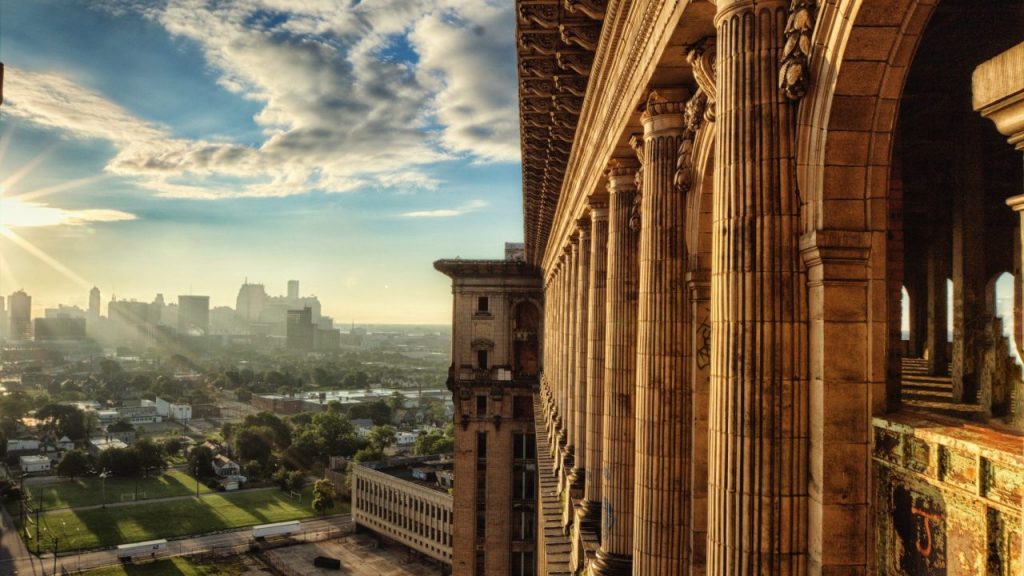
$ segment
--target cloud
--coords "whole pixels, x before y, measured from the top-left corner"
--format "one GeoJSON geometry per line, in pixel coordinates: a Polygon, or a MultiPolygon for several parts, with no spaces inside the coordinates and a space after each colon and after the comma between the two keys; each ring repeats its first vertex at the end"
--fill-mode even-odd
{"type": "Polygon", "coordinates": [[[212,139],[186,139],[174,136],[173,128],[137,118],[120,106],[58,74],[8,69],[11,114],[64,131],[71,137],[109,140],[117,150],[106,171],[131,178],[157,195],[208,200],[386,188],[402,191],[435,190],[440,182],[426,169],[461,157],[476,161],[519,161],[512,4],[504,0],[266,0],[168,0],[163,3],[118,0],[104,9],[116,16],[132,11],[156,22],[173,37],[197,46],[217,82],[225,89],[261,106],[253,118],[264,139],[255,145],[212,139]]]}
{"type": "Polygon", "coordinates": [[[77,226],[89,223],[126,221],[136,219],[135,215],[123,211],[108,209],[88,209],[74,210],[55,207],[47,204],[20,200],[15,198],[0,198],[0,228],[17,228],[59,226],[77,226]]]}
{"type": "Polygon", "coordinates": [[[455,217],[474,212],[482,208],[488,206],[486,202],[479,200],[473,200],[456,208],[452,208],[429,210],[405,212],[401,216],[411,218],[444,218],[455,217]]]}

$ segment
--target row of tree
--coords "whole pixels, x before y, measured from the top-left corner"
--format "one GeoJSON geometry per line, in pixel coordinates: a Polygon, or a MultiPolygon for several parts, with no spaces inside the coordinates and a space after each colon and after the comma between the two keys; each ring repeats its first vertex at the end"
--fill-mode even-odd
{"type": "Polygon", "coordinates": [[[95,457],[81,450],[71,450],[66,452],[57,465],[56,470],[58,476],[72,479],[88,475],[98,474],[106,472],[116,477],[125,478],[147,477],[154,474],[162,473],[167,467],[165,446],[148,439],[139,439],[127,448],[109,448],[95,457]]]}

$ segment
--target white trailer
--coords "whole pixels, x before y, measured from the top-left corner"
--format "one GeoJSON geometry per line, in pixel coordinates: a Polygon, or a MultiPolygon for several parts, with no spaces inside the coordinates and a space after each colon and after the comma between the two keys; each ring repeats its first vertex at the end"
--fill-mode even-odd
{"type": "Polygon", "coordinates": [[[119,545],[117,548],[117,559],[128,560],[145,555],[153,556],[158,552],[165,550],[167,546],[167,539],[161,539],[159,540],[148,541],[119,545]]]}
{"type": "Polygon", "coordinates": [[[300,528],[300,521],[288,521],[283,522],[260,525],[253,527],[253,537],[259,539],[274,536],[279,536],[292,534],[298,532],[300,528]]]}

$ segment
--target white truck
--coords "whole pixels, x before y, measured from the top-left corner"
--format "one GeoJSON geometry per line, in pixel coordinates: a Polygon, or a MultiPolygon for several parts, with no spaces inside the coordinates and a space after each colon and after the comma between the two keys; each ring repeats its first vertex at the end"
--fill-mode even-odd
{"type": "Polygon", "coordinates": [[[257,539],[264,539],[273,536],[281,536],[295,533],[300,530],[300,521],[289,521],[253,526],[253,537],[257,539]]]}
{"type": "Polygon", "coordinates": [[[120,545],[118,545],[116,552],[117,557],[123,561],[130,561],[134,558],[144,556],[154,556],[158,552],[165,550],[167,546],[167,539],[161,539],[120,545]]]}

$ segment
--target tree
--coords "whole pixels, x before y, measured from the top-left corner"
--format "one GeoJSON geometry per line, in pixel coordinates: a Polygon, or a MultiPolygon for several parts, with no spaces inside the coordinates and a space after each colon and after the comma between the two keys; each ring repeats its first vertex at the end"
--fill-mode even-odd
{"type": "Polygon", "coordinates": [[[361,419],[365,418],[373,420],[374,424],[379,425],[391,424],[392,411],[390,406],[383,400],[376,400],[372,402],[364,403],[353,406],[349,409],[349,417],[353,419],[361,419]]]}
{"type": "Polygon", "coordinates": [[[190,451],[188,460],[189,470],[200,478],[206,478],[211,476],[215,473],[212,468],[213,453],[208,447],[200,445],[194,448],[190,451]]]}
{"type": "Polygon", "coordinates": [[[425,433],[421,433],[417,439],[414,450],[417,455],[425,455],[451,453],[454,449],[454,431],[450,424],[443,430],[439,430],[435,429],[425,433]]]}
{"type": "Polygon", "coordinates": [[[314,484],[313,493],[313,507],[317,514],[322,514],[333,507],[336,494],[335,488],[332,482],[326,479],[320,479],[314,484]]]}
{"type": "Polygon", "coordinates": [[[274,432],[266,426],[243,426],[235,430],[233,445],[238,456],[242,461],[254,460],[264,465],[268,462],[273,452],[274,432]]]}
{"type": "Polygon", "coordinates": [[[88,432],[86,415],[83,411],[74,406],[59,404],[47,404],[36,411],[36,418],[47,421],[56,436],[61,437],[66,436],[71,439],[82,439],[86,437],[88,432]]]}
{"type": "Polygon", "coordinates": [[[129,478],[138,476],[141,469],[139,461],[138,454],[135,450],[126,448],[109,448],[98,455],[97,462],[97,468],[104,470],[109,470],[114,476],[118,477],[129,478]]]}
{"type": "Polygon", "coordinates": [[[383,459],[384,455],[382,451],[372,447],[366,447],[357,451],[352,458],[353,461],[358,463],[379,461],[383,459]]]}
{"type": "Polygon", "coordinates": [[[124,419],[119,419],[119,420],[108,426],[107,429],[110,432],[130,432],[135,430],[134,425],[130,422],[124,419]]]}
{"type": "Polygon", "coordinates": [[[172,455],[172,456],[177,454],[181,451],[182,447],[182,442],[177,438],[167,438],[163,443],[163,448],[167,455],[172,455]]]}
{"type": "Polygon", "coordinates": [[[68,478],[73,480],[77,477],[85,475],[89,469],[89,463],[87,455],[83,452],[79,450],[72,450],[65,453],[58,464],[56,469],[58,476],[68,478]]]}
{"type": "Polygon", "coordinates": [[[136,441],[130,449],[136,453],[139,467],[146,476],[155,471],[163,471],[167,466],[163,449],[161,446],[150,439],[145,438],[136,441]]]}
{"type": "Polygon", "coordinates": [[[394,426],[387,425],[383,426],[374,426],[369,433],[368,438],[370,446],[382,452],[394,444],[397,438],[397,431],[394,426]]]}
{"type": "Polygon", "coordinates": [[[289,424],[277,416],[269,412],[262,411],[254,415],[249,415],[245,417],[242,424],[245,426],[263,426],[269,428],[273,433],[273,441],[277,448],[282,450],[287,448],[291,443],[292,430],[289,424]]]}

